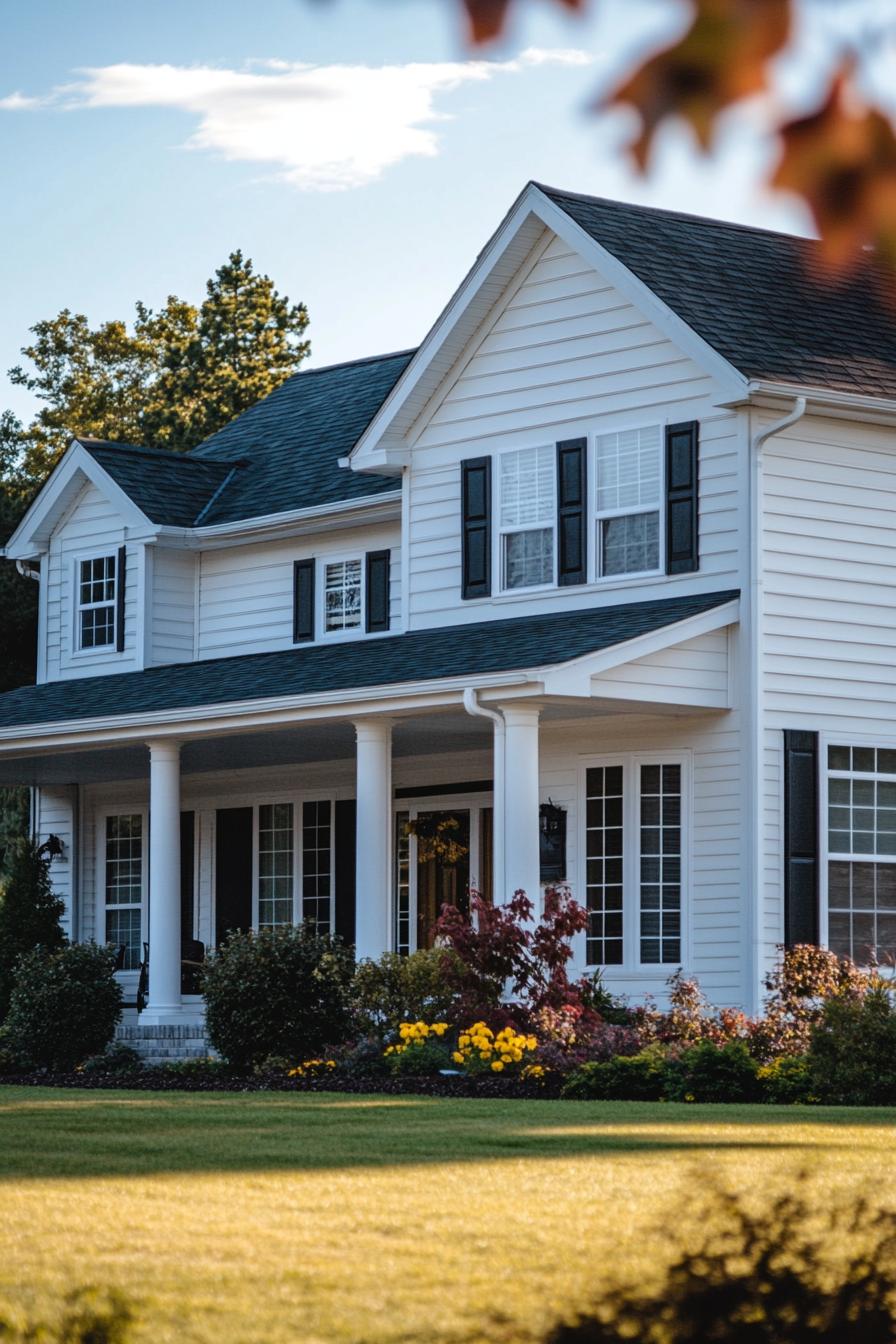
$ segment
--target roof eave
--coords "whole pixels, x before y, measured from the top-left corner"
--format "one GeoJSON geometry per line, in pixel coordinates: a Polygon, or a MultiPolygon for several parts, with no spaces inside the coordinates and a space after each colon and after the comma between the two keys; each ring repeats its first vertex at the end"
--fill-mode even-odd
{"type": "Polygon", "coordinates": [[[329,504],[256,516],[245,519],[188,528],[161,525],[157,530],[160,543],[179,544],[188,549],[202,549],[235,544],[248,537],[258,541],[275,537],[287,532],[293,535],[318,530],[320,524],[331,523],[348,526],[361,517],[366,524],[400,518],[401,493],[399,489],[357,499],[335,501],[329,504]]]}
{"type": "Polygon", "coordinates": [[[750,380],[742,396],[717,403],[725,409],[765,405],[776,408],[783,402],[792,403],[796,397],[806,398],[808,412],[842,418],[851,416],[887,424],[896,420],[896,399],[837,390],[804,383],[793,383],[759,379],[750,380]]]}

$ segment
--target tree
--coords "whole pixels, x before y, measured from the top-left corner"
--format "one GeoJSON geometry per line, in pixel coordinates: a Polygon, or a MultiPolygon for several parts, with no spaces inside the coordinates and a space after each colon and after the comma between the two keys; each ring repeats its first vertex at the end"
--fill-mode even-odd
{"type": "Polygon", "coordinates": [[[15,965],[19,957],[39,946],[50,953],[64,946],[67,940],[59,922],[64,910],[64,903],[54,893],[51,885],[48,860],[40,854],[36,843],[29,839],[21,838],[14,842],[6,880],[0,900],[0,1023],[7,1014],[13,986],[15,965]]]}

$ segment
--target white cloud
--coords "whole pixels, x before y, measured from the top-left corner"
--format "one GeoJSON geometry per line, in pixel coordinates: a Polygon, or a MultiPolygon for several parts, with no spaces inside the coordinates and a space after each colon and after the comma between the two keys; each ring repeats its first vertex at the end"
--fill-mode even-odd
{"type": "Polygon", "coordinates": [[[240,70],[200,66],[119,64],[82,70],[77,80],[36,99],[16,93],[0,100],[0,109],[19,111],[52,105],[66,110],[150,107],[177,108],[196,117],[196,128],[185,144],[190,148],[218,153],[227,159],[271,165],[283,179],[302,189],[329,190],[357,187],[378,178],[388,167],[410,156],[436,156],[439,139],[433,125],[447,116],[435,106],[438,98],[465,85],[552,65],[575,66],[590,64],[591,56],[578,50],[530,48],[506,62],[468,61],[381,66],[339,65],[318,66],[278,61],[255,62],[240,70]]]}

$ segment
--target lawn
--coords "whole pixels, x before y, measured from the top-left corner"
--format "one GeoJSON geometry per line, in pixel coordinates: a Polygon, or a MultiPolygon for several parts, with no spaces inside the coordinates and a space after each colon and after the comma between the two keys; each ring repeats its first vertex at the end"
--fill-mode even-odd
{"type": "Polygon", "coordinates": [[[358,1097],[332,1094],[150,1094],[0,1088],[0,1297],[47,1312],[71,1287],[89,1283],[120,1287],[139,1304],[141,1341],[215,1344],[419,1341],[534,1341],[558,1312],[586,1299],[589,1285],[609,1269],[650,1275],[668,1252],[667,1229],[686,1217],[696,1187],[713,1174],[760,1199],[780,1183],[813,1182],[820,1204],[838,1190],[887,1190],[891,1178],[895,1112],[358,1097]]]}

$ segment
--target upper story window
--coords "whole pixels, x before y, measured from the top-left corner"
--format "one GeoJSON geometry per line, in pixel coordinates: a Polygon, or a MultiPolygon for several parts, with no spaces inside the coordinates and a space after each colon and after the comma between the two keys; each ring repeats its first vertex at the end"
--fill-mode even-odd
{"type": "Polygon", "coordinates": [[[553,445],[505,452],[500,458],[500,518],[502,585],[506,590],[552,585],[555,577],[556,455],[553,445]]]}
{"type": "Polygon", "coordinates": [[[363,566],[361,557],[328,562],[324,566],[324,593],[324,633],[336,633],[360,628],[362,624],[363,590],[363,566]]]}
{"type": "Polygon", "coordinates": [[[660,510],[662,467],[662,434],[659,425],[596,436],[597,577],[656,572],[660,569],[660,510]]]}
{"type": "Polygon", "coordinates": [[[828,866],[827,881],[828,947],[837,954],[848,956],[860,964],[890,960],[896,953],[896,749],[832,744],[828,749],[828,866]]]}
{"type": "Polygon", "coordinates": [[[78,648],[82,650],[110,647],[116,645],[116,594],[117,558],[115,554],[79,560],[77,578],[77,626],[78,648]]]}

